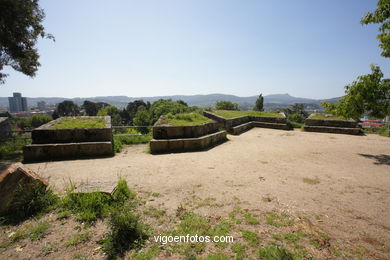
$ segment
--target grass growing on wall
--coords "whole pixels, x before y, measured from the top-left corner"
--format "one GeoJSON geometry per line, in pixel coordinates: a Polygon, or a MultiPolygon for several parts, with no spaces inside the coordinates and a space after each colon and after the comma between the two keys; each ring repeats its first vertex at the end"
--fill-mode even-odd
{"type": "Polygon", "coordinates": [[[72,118],[63,118],[52,126],[50,127],[53,129],[66,129],[85,128],[103,128],[106,126],[105,119],[103,118],[89,118],[76,117],[72,118]]]}
{"type": "Polygon", "coordinates": [[[31,139],[27,138],[27,136],[23,135],[25,136],[16,137],[13,139],[9,139],[8,141],[0,142],[0,159],[12,159],[10,160],[17,159],[21,159],[23,146],[31,144],[31,139]]]}
{"type": "Polygon", "coordinates": [[[190,113],[182,113],[173,115],[169,113],[169,114],[166,115],[164,119],[161,123],[164,124],[168,124],[172,126],[184,126],[199,125],[211,122],[211,120],[204,116],[198,113],[194,112],[190,113]]]}
{"type": "Polygon", "coordinates": [[[328,120],[348,120],[340,116],[331,115],[319,114],[314,114],[316,115],[310,118],[311,119],[328,120]]]}
{"type": "Polygon", "coordinates": [[[243,111],[223,110],[213,110],[215,111],[211,111],[214,113],[225,118],[232,118],[246,116],[251,116],[270,117],[276,117],[281,118],[282,116],[281,114],[277,113],[268,112],[256,111],[243,111]]]}

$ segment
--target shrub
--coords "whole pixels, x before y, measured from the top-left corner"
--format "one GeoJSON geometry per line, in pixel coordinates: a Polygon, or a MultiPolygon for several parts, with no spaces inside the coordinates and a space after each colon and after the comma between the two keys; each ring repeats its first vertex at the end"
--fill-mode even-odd
{"type": "Polygon", "coordinates": [[[59,201],[59,198],[53,193],[51,189],[47,189],[45,185],[39,182],[35,182],[33,183],[29,183],[18,186],[13,195],[13,198],[7,203],[9,203],[1,213],[0,211],[0,224],[16,224],[38,214],[44,213],[49,211],[55,207],[59,201]]]}
{"type": "Polygon", "coordinates": [[[216,109],[219,110],[238,110],[238,104],[236,103],[234,103],[230,101],[219,101],[217,102],[216,103],[216,109]]]}
{"type": "Polygon", "coordinates": [[[107,259],[116,259],[124,255],[127,250],[140,247],[145,241],[149,235],[148,228],[140,221],[139,217],[133,214],[126,208],[116,209],[111,212],[109,219],[109,226],[110,230],[105,236],[102,241],[103,246],[103,250],[107,255],[107,259]]]}
{"type": "Polygon", "coordinates": [[[36,128],[53,120],[53,118],[51,116],[42,114],[43,115],[36,115],[32,116],[30,120],[31,120],[31,126],[34,128],[36,128]]]}

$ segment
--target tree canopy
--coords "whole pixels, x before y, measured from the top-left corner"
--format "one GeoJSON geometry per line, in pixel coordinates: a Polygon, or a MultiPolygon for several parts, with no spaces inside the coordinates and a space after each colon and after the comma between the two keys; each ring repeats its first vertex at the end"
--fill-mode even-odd
{"type": "Polygon", "coordinates": [[[0,84],[4,84],[5,79],[8,75],[1,72],[5,66],[10,66],[15,70],[21,72],[27,76],[34,77],[40,65],[39,60],[39,56],[36,44],[39,37],[54,39],[52,35],[46,33],[42,22],[45,17],[44,11],[38,6],[38,0],[0,0],[0,84]]]}
{"type": "Polygon", "coordinates": [[[380,24],[379,31],[381,32],[376,36],[380,43],[379,46],[383,49],[381,55],[385,57],[390,57],[390,0],[378,0],[377,8],[374,12],[370,12],[366,13],[364,17],[361,21],[362,24],[369,24],[373,23],[376,24],[380,24]]]}
{"type": "Polygon", "coordinates": [[[230,101],[219,101],[217,102],[216,103],[216,109],[219,110],[238,110],[238,104],[236,103],[234,103],[230,101]]]}
{"type": "Polygon", "coordinates": [[[253,109],[253,110],[258,111],[262,111],[264,110],[263,106],[264,100],[264,96],[263,98],[262,94],[260,94],[255,103],[255,105],[253,109]]]}
{"type": "Polygon", "coordinates": [[[54,113],[53,114],[53,118],[67,116],[77,116],[80,114],[80,110],[79,106],[72,101],[68,100],[65,100],[57,105],[57,107],[54,113]]]}
{"type": "Polygon", "coordinates": [[[345,93],[346,95],[339,99],[339,103],[337,104],[322,103],[326,111],[326,112],[341,116],[358,120],[365,112],[370,116],[378,118],[383,118],[386,116],[390,115],[390,79],[383,79],[383,73],[378,66],[371,65],[372,73],[358,77],[352,84],[345,87],[345,93]]]}

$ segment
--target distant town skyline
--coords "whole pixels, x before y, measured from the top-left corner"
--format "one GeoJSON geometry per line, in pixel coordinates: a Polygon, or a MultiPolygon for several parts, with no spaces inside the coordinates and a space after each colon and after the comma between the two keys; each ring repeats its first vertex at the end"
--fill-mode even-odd
{"type": "Polygon", "coordinates": [[[55,35],[56,41],[40,40],[38,47],[41,57],[41,66],[35,78],[31,79],[17,72],[7,69],[8,77],[5,84],[0,86],[0,97],[9,97],[14,92],[21,92],[28,97],[64,97],[125,96],[136,97],[204,94],[219,93],[236,95],[242,97],[264,94],[288,93],[292,96],[319,99],[338,97],[344,95],[344,86],[353,82],[357,76],[371,73],[370,64],[380,65],[385,77],[390,78],[390,61],[380,56],[377,38],[378,25],[361,26],[360,21],[365,13],[376,9],[376,1],[353,0],[337,1],[258,1],[208,0],[134,1],[119,0],[109,4],[105,1],[78,1],[72,0],[64,2],[41,0],[40,4],[47,14],[44,23],[47,32],[55,35]]]}

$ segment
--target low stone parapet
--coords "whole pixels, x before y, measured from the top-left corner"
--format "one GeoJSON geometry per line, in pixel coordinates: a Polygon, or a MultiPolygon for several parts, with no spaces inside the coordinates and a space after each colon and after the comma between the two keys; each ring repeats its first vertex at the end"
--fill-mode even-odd
{"type": "Polygon", "coordinates": [[[320,126],[304,126],[304,131],[313,132],[331,133],[344,134],[359,135],[362,133],[360,128],[354,128],[338,127],[320,126]]]}
{"type": "Polygon", "coordinates": [[[150,141],[150,147],[151,153],[157,153],[178,152],[192,151],[203,150],[209,148],[217,144],[224,142],[226,139],[226,131],[219,131],[214,133],[195,138],[166,139],[154,139],[150,141]]]}
{"type": "MultiPolygon", "coordinates": [[[[35,144],[65,143],[84,142],[97,142],[112,141],[111,119],[108,115],[104,117],[106,124],[105,128],[86,128],[64,129],[56,129],[50,128],[55,124],[64,118],[59,118],[41,126],[33,130],[31,134],[32,138],[32,143],[35,144]]],[[[97,118],[95,117],[87,117],[90,118],[97,118]]]]}
{"type": "Polygon", "coordinates": [[[190,138],[194,138],[209,134],[218,131],[219,127],[218,122],[211,122],[204,124],[200,125],[186,126],[176,126],[164,125],[160,125],[156,123],[153,127],[153,139],[165,139],[190,138]]]}
{"type": "Polygon", "coordinates": [[[84,142],[80,143],[68,143],[46,144],[35,144],[24,146],[23,150],[24,160],[25,162],[42,161],[52,160],[71,159],[84,158],[104,156],[113,156],[113,151],[112,142],[84,142]]]}

